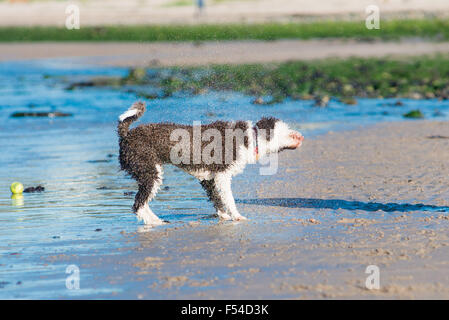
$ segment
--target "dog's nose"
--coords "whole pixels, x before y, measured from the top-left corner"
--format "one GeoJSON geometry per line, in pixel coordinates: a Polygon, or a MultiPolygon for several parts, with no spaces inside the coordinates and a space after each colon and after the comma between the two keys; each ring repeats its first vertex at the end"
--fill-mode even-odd
{"type": "Polygon", "coordinates": [[[305,139],[304,138],[301,134],[294,132],[296,133],[292,133],[291,132],[290,137],[293,139],[299,142],[301,142],[305,139]]]}
{"type": "Polygon", "coordinates": [[[290,148],[293,149],[295,149],[301,146],[302,142],[304,139],[304,137],[300,134],[297,132],[293,132],[288,136],[294,141],[290,148]]]}

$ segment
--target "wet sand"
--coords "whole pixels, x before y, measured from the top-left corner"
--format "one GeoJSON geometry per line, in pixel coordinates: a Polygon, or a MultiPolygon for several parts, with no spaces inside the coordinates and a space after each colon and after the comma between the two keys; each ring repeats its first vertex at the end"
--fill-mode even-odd
{"type": "Polygon", "coordinates": [[[290,40],[268,41],[233,41],[193,43],[189,42],[169,43],[160,42],[156,43],[106,43],[76,42],[58,43],[50,42],[28,43],[0,43],[0,61],[9,61],[37,59],[71,58],[70,63],[75,64],[94,64],[132,67],[137,66],[170,66],[187,65],[256,63],[279,62],[291,60],[309,60],[331,58],[361,57],[366,58],[372,57],[429,55],[440,53],[449,53],[449,42],[431,42],[420,40],[405,40],[394,42],[360,42],[352,40],[335,40],[323,39],[321,40],[290,40]]]}
{"type": "Polygon", "coordinates": [[[299,151],[286,151],[281,154],[278,174],[271,176],[251,175],[258,171],[254,166],[234,180],[234,188],[239,210],[250,219],[239,223],[217,223],[213,220],[204,219],[182,224],[174,222],[167,226],[134,233],[121,233],[130,246],[119,250],[120,255],[95,252],[88,256],[64,256],[42,257],[44,262],[55,264],[74,263],[81,266],[81,274],[91,274],[80,281],[83,288],[118,287],[113,293],[94,295],[109,298],[155,299],[172,298],[225,299],[263,298],[268,299],[306,299],[323,298],[388,299],[449,298],[449,233],[449,126],[446,122],[409,121],[380,124],[366,128],[334,133],[307,139],[299,151]],[[380,271],[380,290],[368,290],[365,286],[367,265],[377,265],[380,271]]]}

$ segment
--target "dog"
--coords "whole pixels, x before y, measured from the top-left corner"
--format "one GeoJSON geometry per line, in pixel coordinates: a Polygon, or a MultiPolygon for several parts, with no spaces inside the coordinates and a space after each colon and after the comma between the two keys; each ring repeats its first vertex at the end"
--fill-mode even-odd
{"type": "Polygon", "coordinates": [[[163,164],[172,164],[197,178],[213,205],[219,218],[225,220],[243,220],[247,219],[238,212],[231,189],[231,178],[237,174],[241,173],[247,164],[257,162],[260,156],[267,155],[289,149],[296,149],[301,146],[304,139],[301,133],[290,129],[288,125],[282,121],[271,117],[264,117],[253,125],[251,121],[218,121],[205,125],[193,126],[170,123],[153,123],[140,125],[130,130],[129,126],[145,113],[145,104],[141,102],[135,102],[127,111],[120,115],[118,124],[119,148],[119,160],[121,169],[128,173],[137,181],[138,189],[133,206],[133,210],[137,217],[147,225],[155,226],[165,223],[152,212],[148,204],[155,196],[162,183],[163,169],[163,164]],[[210,137],[214,137],[215,145],[210,142],[210,137]]]}

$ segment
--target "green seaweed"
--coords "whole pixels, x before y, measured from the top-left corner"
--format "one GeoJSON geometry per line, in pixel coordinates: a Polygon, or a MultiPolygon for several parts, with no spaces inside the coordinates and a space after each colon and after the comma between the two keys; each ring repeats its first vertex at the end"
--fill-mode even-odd
{"type": "Polygon", "coordinates": [[[305,62],[301,61],[272,64],[218,65],[203,67],[177,68],[166,69],[153,79],[157,85],[161,86],[165,91],[172,93],[180,90],[194,93],[202,89],[207,89],[220,91],[229,90],[241,92],[258,97],[267,96],[274,97],[274,102],[281,102],[284,98],[301,99],[316,99],[324,96],[337,97],[343,102],[349,104],[357,103],[353,97],[378,98],[393,98],[400,97],[416,99],[429,98],[449,99],[449,59],[447,55],[440,55],[431,57],[418,57],[403,59],[389,59],[385,58],[367,59],[358,58],[319,60],[305,62]]]}
{"type": "MultiPolygon", "coordinates": [[[[383,58],[366,59],[358,58],[305,61],[293,61],[282,63],[231,65],[216,65],[197,67],[153,68],[150,73],[145,69],[131,69],[125,77],[95,78],[85,81],[69,84],[67,88],[71,90],[84,87],[107,86],[118,88],[128,88],[128,92],[134,92],[139,96],[150,99],[168,97],[179,91],[195,94],[202,94],[208,91],[230,91],[241,92],[255,97],[254,103],[266,105],[281,103],[286,98],[295,99],[314,100],[317,106],[326,106],[331,98],[336,98],[343,103],[351,105],[358,103],[355,98],[372,98],[449,99],[449,55],[438,55],[433,57],[383,58]],[[163,94],[156,93],[152,88],[159,88],[163,94]]],[[[394,106],[401,106],[403,102],[396,102],[394,106]]]]}
{"type": "Polygon", "coordinates": [[[370,41],[376,39],[398,39],[402,37],[418,37],[439,40],[449,39],[449,19],[422,19],[383,20],[381,29],[368,30],[365,26],[364,21],[324,21],[280,23],[247,24],[243,23],[229,24],[175,25],[97,26],[84,26],[77,30],[69,30],[63,27],[45,26],[21,27],[0,27],[0,41],[5,42],[16,41],[144,41],[148,42],[159,41],[204,41],[227,40],[245,40],[249,39],[260,40],[294,39],[331,38],[354,38],[364,41],[370,41]]]}
{"type": "Polygon", "coordinates": [[[420,119],[424,118],[424,114],[418,109],[416,109],[404,114],[403,117],[405,118],[420,119]]]}

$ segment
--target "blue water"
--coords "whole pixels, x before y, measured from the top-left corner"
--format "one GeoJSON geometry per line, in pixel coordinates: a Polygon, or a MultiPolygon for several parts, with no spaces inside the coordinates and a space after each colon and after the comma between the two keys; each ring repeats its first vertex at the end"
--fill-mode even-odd
{"type": "MultiPolygon", "coordinates": [[[[68,82],[95,76],[125,76],[129,70],[123,68],[82,66],[63,61],[44,60],[37,62],[0,63],[0,265],[0,298],[51,298],[63,296],[65,288],[59,284],[65,276],[65,266],[48,264],[48,258],[63,259],[74,253],[87,256],[99,251],[120,254],[119,250],[131,244],[123,240],[122,234],[135,232],[139,225],[130,210],[134,197],[123,193],[137,190],[135,182],[119,171],[117,153],[116,118],[138,98],[133,93],[111,88],[84,88],[71,91],[65,90],[68,82]],[[21,111],[53,111],[74,113],[72,117],[60,118],[10,118],[11,113],[21,111]],[[12,198],[9,189],[10,184],[17,180],[28,186],[44,185],[45,193],[26,194],[21,198],[12,198]]],[[[327,108],[313,107],[313,101],[287,101],[281,104],[264,106],[250,104],[254,97],[231,92],[211,92],[196,96],[177,94],[170,98],[147,101],[147,112],[140,121],[149,122],[170,121],[184,123],[196,121],[208,122],[219,119],[241,119],[256,120],[265,115],[279,117],[301,131],[306,137],[317,134],[385,121],[404,121],[402,114],[418,108],[430,119],[438,112],[438,120],[449,120],[449,101],[401,99],[405,106],[399,107],[391,106],[397,99],[358,99],[358,106],[348,106],[332,100],[327,108]]],[[[151,206],[160,217],[175,222],[185,222],[204,217],[204,223],[215,223],[207,217],[213,212],[196,180],[168,166],[165,170],[164,183],[169,189],[162,189],[151,206]]],[[[118,290],[113,286],[100,289],[96,292],[118,290]]],[[[90,292],[78,291],[81,296],[90,292]]]]}

